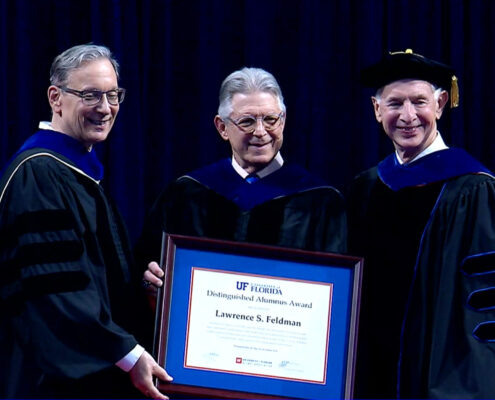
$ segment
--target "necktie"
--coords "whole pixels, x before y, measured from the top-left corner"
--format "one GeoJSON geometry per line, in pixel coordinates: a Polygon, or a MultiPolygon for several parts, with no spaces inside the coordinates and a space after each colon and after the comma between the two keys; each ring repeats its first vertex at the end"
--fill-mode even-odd
{"type": "Polygon", "coordinates": [[[249,174],[245,179],[250,184],[255,182],[260,179],[258,175],[254,173],[253,174],[249,174]]]}

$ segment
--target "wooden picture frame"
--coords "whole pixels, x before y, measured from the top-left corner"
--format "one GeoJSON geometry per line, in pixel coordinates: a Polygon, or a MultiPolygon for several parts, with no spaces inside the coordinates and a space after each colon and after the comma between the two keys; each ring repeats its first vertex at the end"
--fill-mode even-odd
{"type": "Polygon", "coordinates": [[[246,243],[164,234],[161,263],[165,273],[163,288],[159,290],[157,300],[155,335],[155,358],[175,380],[171,383],[157,382],[157,387],[166,394],[178,393],[182,396],[225,398],[352,398],[363,259],[356,257],[246,243]]]}

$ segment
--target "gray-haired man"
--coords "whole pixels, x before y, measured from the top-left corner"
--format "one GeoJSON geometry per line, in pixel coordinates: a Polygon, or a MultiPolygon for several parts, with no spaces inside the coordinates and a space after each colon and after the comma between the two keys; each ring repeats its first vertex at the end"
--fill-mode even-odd
{"type": "MultiPolygon", "coordinates": [[[[138,255],[144,268],[150,260],[157,260],[160,254],[161,232],[265,244],[319,251],[344,252],[346,248],[346,224],[344,202],[339,192],[313,176],[301,167],[285,163],[280,153],[287,114],[281,90],[273,75],[260,68],[244,68],[230,74],[221,84],[218,114],[213,121],[222,139],[230,143],[232,150],[232,158],[222,160],[181,177],[166,188],[159,197],[152,210],[138,247],[138,255]]],[[[156,263],[151,263],[145,274],[145,279],[156,285],[161,285],[162,272],[156,263]]]]}
{"type": "Polygon", "coordinates": [[[168,382],[171,378],[138,343],[132,333],[138,320],[138,293],[131,280],[132,256],[123,221],[114,205],[101,188],[103,169],[92,148],[97,143],[107,139],[126,91],[118,86],[118,64],[106,47],[91,44],[72,47],[56,57],[52,65],[48,98],[52,111],[52,121],[40,123],[40,130],[27,140],[6,168],[0,183],[0,398],[134,398],[140,395],[134,388],[153,398],[167,398],[152,385],[153,375],[168,382]]]}

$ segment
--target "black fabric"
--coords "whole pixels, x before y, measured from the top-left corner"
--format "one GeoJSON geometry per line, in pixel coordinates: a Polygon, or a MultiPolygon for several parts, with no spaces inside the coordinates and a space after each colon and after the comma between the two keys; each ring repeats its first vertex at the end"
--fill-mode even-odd
{"type": "Polygon", "coordinates": [[[476,337],[475,330],[479,324],[495,320],[495,309],[476,310],[468,304],[470,295],[480,289],[493,286],[495,282],[495,273],[467,275],[462,267],[466,259],[495,252],[495,211],[492,206],[495,199],[495,182],[491,176],[471,174],[428,185],[391,190],[378,178],[377,169],[374,168],[356,177],[349,198],[350,251],[365,257],[360,323],[355,397],[363,398],[494,398],[495,385],[488,371],[495,369],[494,344],[476,337]]]}
{"type": "Polygon", "coordinates": [[[479,254],[469,257],[465,259],[462,265],[462,270],[465,274],[470,275],[482,274],[489,273],[495,273],[495,253],[486,253],[484,254],[479,254]]]}
{"type": "Polygon", "coordinates": [[[42,129],[29,137],[14,156],[24,151],[36,148],[43,149],[50,149],[59,154],[73,161],[77,166],[81,170],[95,180],[102,180],[104,169],[96,154],[96,151],[88,151],[86,147],[82,146],[78,140],[64,133],[51,130],[46,130],[42,129]]]}
{"type": "MultiPolygon", "coordinates": [[[[162,192],[151,211],[136,249],[139,264],[144,268],[150,260],[159,260],[162,231],[178,234],[266,244],[320,251],[325,251],[343,253],[346,249],[346,222],[344,201],[340,193],[329,186],[310,189],[271,199],[246,210],[241,209],[237,204],[186,175],[170,185],[162,192]]],[[[262,179],[254,184],[248,185],[236,174],[231,179],[237,179],[243,184],[248,186],[252,197],[256,196],[257,184],[268,178],[262,179]]],[[[224,186],[228,188],[228,182],[224,182],[224,186]]]]}
{"type": "Polygon", "coordinates": [[[33,149],[19,154],[5,172],[0,185],[0,232],[9,240],[0,242],[0,344],[0,398],[23,397],[34,398],[113,397],[136,397],[137,393],[132,387],[128,375],[119,370],[114,364],[127,354],[138,343],[133,333],[138,333],[141,298],[133,282],[133,261],[128,238],[122,219],[114,205],[97,182],[78,171],[70,160],[50,150],[33,149]]]}
{"type": "Polygon", "coordinates": [[[48,70],[55,56],[73,45],[90,42],[107,45],[115,54],[121,65],[121,84],[127,91],[114,127],[107,141],[98,151],[105,168],[105,187],[118,203],[134,241],[140,233],[145,217],[162,188],[187,172],[231,155],[231,147],[220,139],[213,123],[218,106],[218,92],[222,81],[230,73],[244,66],[261,67],[274,74],[283,91],[287,112],[283,151],[286,160],[302,166],[343,191],[356,174],[376,164],[391,151],[392,145],[375,120],[370,100],[373,90],[362,87],[359,77],[363,68],[378,61],[383,53],[410,48],[427,57],[453,66],[459,79],[460,105],[455,111],[445,110],[439,128],[449,143],[467,150],[491,169],[495,170],[495,137],[489,116],[495,108],[493,95],[495,63],[495,52],[490,51],[495,40],[495,1],[429,0],[186,0],[99,1],[95,0],[2,0],[0,4],[0,69],[3,78],[0,84],[0,169],[41,120],[51,118],[46,93],[49,82],[48,70]]]}
{"type": "Polygon", "coordinates": [[[249,210],[260,204],[279,197],[289,196],[304,191],[320,187],[329,187],[326,183],[299,166],[285,163],[283,166],[265,177],[261,180],[256,181],[255,185],[250,184],[237,173],[233,167],[231,158],[225,158],[215,163],[211,164],[189,173],[187,175],[225,198],[233,202],[242,210],[249,210]]]}
{"type": "Polygon", "coordinates": [[[391,82],[404,79],[415,79],[424,80],[429,82],[448,91],[450,90],[452,77],[455,73],[452,67],[437,61],[429,59],[422,55],[411,52],[394,51],[385,54],[379,62],[364,69],[361,74],[363,85],[373,88],[378,89],[386,85],[391,82]]]}

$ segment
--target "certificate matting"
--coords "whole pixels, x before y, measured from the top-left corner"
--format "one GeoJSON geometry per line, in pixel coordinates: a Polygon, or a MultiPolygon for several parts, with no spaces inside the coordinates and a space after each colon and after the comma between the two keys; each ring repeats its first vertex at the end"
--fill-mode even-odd
{"type": "Polygon", "coordinates": [[[155,344],[157,360],[174,378],[174,384],[159,383],[160,390],[170,393],[177,392],[218,397],[257,398],[265,397],[324,398],[352,398],[354,358],[362,262],[360,258],[259,245],[170,235],[164,240],[163,261],[166,274],[164,289],[159,292],[155,344]]]}
{"type": "Polygon", "coordinates": [[[326,367],[333,284],[313,282],[237,273],[193,267],[192,271],[184,367],[241,374],[303,381],[324,384],[326,380],[326,367]],[[312,358],[305,355],[312,354],[312,358]]]}

